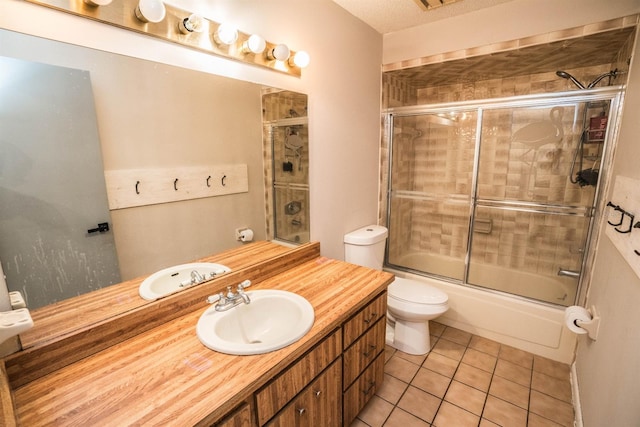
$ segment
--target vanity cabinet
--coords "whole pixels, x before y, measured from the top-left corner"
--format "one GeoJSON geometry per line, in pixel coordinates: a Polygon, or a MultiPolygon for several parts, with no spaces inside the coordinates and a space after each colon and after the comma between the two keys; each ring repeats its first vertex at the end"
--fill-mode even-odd
{"type": "Polygon", "coordinates": [[[386,292],[384,292],[350,319],[343,327],[344,354],[343,359],[343,424],[349,426],[360,411],[373,396],[384,380],[384,356],[386,325],[386,292]]]}
{"type": "Polygon", "coordinates": [[[255,425],[253,421],[253,413],[251,408],[248,403],[243,403],[242,405],[221,421],[213,425],[216,427],[254,427],[255,425]]]}

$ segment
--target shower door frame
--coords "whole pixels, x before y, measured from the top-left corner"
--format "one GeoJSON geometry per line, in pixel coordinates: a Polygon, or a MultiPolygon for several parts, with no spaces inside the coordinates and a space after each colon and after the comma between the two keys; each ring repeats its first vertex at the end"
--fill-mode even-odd
{"type": "Polygon", "coordinates": [[[464,271],[462,280],[429,273],[388,263],[389,245],[387,245],[385,256],[385,266],[453,283],[532,302],[553,307],[557,307],[561,305],[501,291],[468,283],[475,212],[478,206],[492,206],[497,202],[504,205],[507,210],[509,202],[478,198],[478,180],[480,155],[482,142],[482,126],[485,111],[509,108],[536,107],[553,106],[552,102],[557,101],[557,105],[575,105],[596,101],[610,101],[609,114],[598,178],[591,206],[572,206],[518,201],[518,206],[527,205],[530,212],[552,214],[556,211],[565,209],[584,210],[584,215],[589,218],[576,293],[574,304],[581,304],[586,298],[586,284],[590,281],[594,252],[599,236],[597,232],[602,227],[604,207],[603,195],[607,194],[610,184],[610,172],[616,146],[625,86],[620,85],[601,88],[499,98],[390,108],[383,110],[384,136],[388,144],[388,160],[386,181],[386,227],[390,227],[391,218],[393,150],[394,136],[394,118],[457,112],[476,112],[476,131],[471,186],[469,197],[469,211],[467,245],[464,260],[464,271]]]}

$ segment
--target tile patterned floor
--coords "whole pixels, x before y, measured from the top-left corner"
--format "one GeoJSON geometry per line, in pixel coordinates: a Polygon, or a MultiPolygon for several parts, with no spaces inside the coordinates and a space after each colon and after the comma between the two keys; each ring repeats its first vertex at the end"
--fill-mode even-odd
{"type": "Polygon", "coordinates": [[[546,427],[573,426],[574,413],[571,401],[570,370],[569,366],[447,326],[434,322],[430,322],[432,351],[426,356],[414,356],[386,347],[385,380],[381,388],[353,422],[350,427],[421,427],[425,426],[446,427],[525,427],[546,427]]]}

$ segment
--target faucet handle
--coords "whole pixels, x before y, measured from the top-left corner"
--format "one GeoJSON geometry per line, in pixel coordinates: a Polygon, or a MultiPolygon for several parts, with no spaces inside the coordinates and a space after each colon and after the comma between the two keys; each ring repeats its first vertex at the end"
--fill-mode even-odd
{"type": "Polygon", "coordinates": [[[207,301],[207,303],[211,304],[215,303],[219,301],[220,301],[223,305],[225,301],[225,297],[223,293],[221,291],[221,293],[209,296],[206,301],[207,301]]]}
{"type": "Polygon", "coordinates": [[[251,286],[251,281],[249,280],[244,280],[244,281],[239,284],[238,283],[237,290],[240,291],[241,291],[251,286]]]}

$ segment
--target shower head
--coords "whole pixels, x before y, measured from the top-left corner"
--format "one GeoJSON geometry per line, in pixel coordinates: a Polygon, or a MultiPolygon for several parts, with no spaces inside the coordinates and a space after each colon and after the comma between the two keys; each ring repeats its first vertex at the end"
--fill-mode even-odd
{"type": "Polygon", "coordinates": [[[619,74],[623,74],[627,72],[623,71],[619,71],[616,69],[613,70],[607,73],[605,73],[597,77],[586,87],[588,88],[592,88],[603,79],[603,78],[608,77],[611,79],[615,79],[619,74]]]}
{"type": "Polygon", "coordinates": [[[577,87],[581,89],[585,89],[585,87],[583,84],[570,74],[564,71],[560,70],[556,72],[556,75],[562,78],[567,79],[574,83],[577,87]]]}

